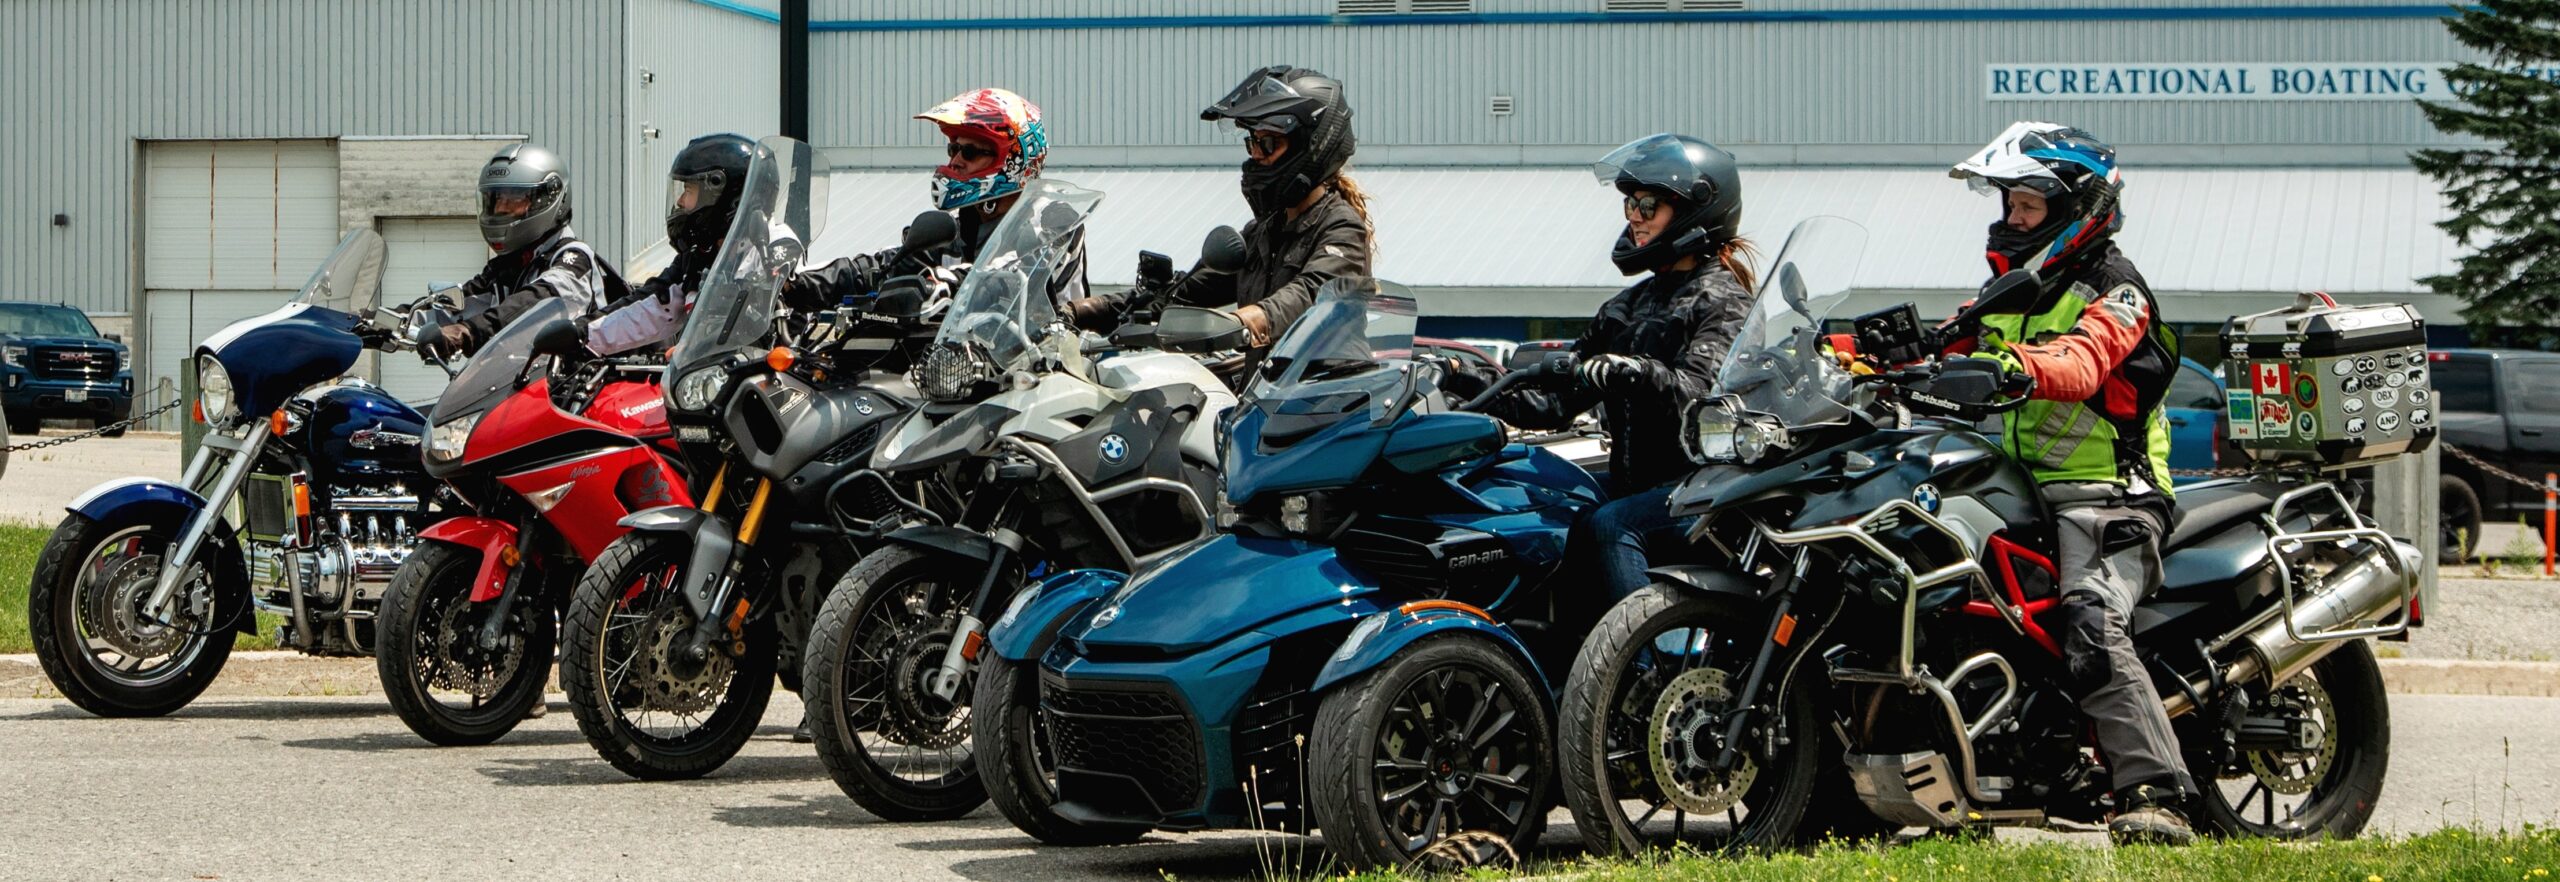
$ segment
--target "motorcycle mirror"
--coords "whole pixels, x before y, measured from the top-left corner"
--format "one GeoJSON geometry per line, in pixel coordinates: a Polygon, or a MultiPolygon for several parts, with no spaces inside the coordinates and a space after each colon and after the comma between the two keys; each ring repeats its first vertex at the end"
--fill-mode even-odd
{"type": "Polygon", "coordinates": [[[584,333],[577,323],[567,319],[556,319],[546,323],[534,332],[532,347],[537,354],[552,355],[563,355],[576,352],[584,348],[584,333]]]}
{"type": "Polygon", "coordinates": [[[2032,270],[2019,269],[2007,272],[1986,283],[1975,298],[1975,304],[1968,312],[1975,314],[2021,313],[2031,307],[2040,287],[2040,280],[2032,270]]]}
{"type": "Polygon", "coordinates": [[[1173,277],[1173,269],[1170,256],[1150,251],[1140,251],[1138,260],[1136,277],[1140,287],[1151,289],[1159,288],[1171,282],[1173,277]]]}
{"type": "Polygon", "coordinates": [[[940,211],[926,211],[916,216],[906,228],[903,239],[902,248],[912,253],[935,248],[951,242],[958,237],[958,227],[950,214],[940,211]]]}
{"type": "Polygon", "coordinates": [[[1239,232],[1231,226],[1221,225],[1210,231],[1204,239],[1199,263],[1202,270],[1214,273],[1231,273],[1242,269],[1246,262],[1246,251],[1245,244],[1239,232]]]}
{"type": "Polygon", "coordinates": [[[1791,309],[1809,319],[1817,318],[1810,313],[1807,298],[1806,287],[1801,274],[1792,262],[1779,267],[1776,282],[1779,286],[1782,296],[1791,309]]]}
{"type": "Polygon", "coordinates": [[[1168,306],[1157,321],[1155,335],[1157,344],[1164,349],[1188,352],[1211,352],[1241,347],[1244,337],[1244,326],[1231,314],[1212,309],[1186,306],[1168,306]]]}

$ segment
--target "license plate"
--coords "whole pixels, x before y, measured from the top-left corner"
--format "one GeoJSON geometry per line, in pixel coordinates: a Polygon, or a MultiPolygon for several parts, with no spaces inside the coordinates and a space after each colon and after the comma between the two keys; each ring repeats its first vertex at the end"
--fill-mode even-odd
{"type": "Polygon", "coordinates": [[[86,401],[88,397],[88,391],[84,389],[71,389],[65,391],[63,398],[66,403],[81,403],[86,401]]]}

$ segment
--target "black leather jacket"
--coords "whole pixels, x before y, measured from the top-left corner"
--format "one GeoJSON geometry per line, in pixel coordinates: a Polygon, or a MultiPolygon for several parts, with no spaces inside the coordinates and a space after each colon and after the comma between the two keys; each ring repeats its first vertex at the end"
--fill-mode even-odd
{"type": "MultiPolygon", "coordinates": [[[[953,262],[965,264],[976,259],[997,226],[996,218],[982,221],[979,212],[965,208],[959,212],[958,235],[952,242],[899,259],[900,247],[838,259],[821,268],[796,275],[784,286],[784,305],[794,310],[807,311],[832,307],[847,298],[870,294],[885,280],[953,262]]],[[[1080,228],[1069,243],[1067,265],[1051,277],[1050,285],[1054,307],[1084,295],[1086,287],[1085,235],[1080,228]]]]}
{"type": "Polygon", "coordinates": [[[1679,441],[1685,404],[1707,395],[1753,300],[1739,280],[1721,266],[1710,264],[1690,272],[1663,272],[1636,283],[1605,302],[1572,350],[1582,360],[1609,353],[1645,359],[1647,374],[1631,390],[1605,395],[1580,385],[1565,389],[1517,385],[1483,410],[1514,425],[1536,429],[1560,429],[1594,406],[1605,406],[1604,424],[1611,440],[1610,484],[1618,495],[1646,490],[1680,477],[1694,469],[1679,441]]]}

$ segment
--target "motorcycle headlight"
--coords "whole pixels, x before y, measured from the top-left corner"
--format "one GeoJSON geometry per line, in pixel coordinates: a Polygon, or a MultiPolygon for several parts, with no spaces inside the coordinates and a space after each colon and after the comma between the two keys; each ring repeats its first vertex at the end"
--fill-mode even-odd
{"type": "Polygon", "coordinates": [[[1755,419],[1746,419],[1738,422],[1729,436],[1735,458],[1744,464],[1752,464],[1785,452],[1789,446],[1789,440],[1783,428],[1773,422],[1755,419]]]}
{"type": "Polygon", "coordinates": [[[729,373],[725,368],[715,365],[697,370],[681,378],[674,387],[673,402],[677,409],[688,412],[701,412],[707,410],[728,381],[729,373]]]}
{"type": "Polygon", "coordinates": [[[236,415],[236,396],[226,369],[211,355],[199,357],[198,403],[206,420],[211,423],[226,422],[236,415]]]}
{"type": "Polygon", "coordinates": [[[474,414],[435,426],[433,430],[428,452],[430,457],[439,461],[451,461],[461,457],[468,438],[482,415],[474,414]]]}
{"type": "Polygon", "coordinates": [[[985,372],[981,363],[965,349],[951,345],[940,345],[930,349],[915,369],[915,378],[921,392],[937,400],[955,400],[964,398],[985,372]]]}
{"type": "Polygon", "coordinates": [[[1733,461],[1736,457],[1734,431],[1739,423],[1738,416],[1728,407],[1717,401],[1710,400],[1701,402],[1693,408],[1689,431],[1682,436],[1685,450],[1693,462],[1700,464],[1733,461]]]}

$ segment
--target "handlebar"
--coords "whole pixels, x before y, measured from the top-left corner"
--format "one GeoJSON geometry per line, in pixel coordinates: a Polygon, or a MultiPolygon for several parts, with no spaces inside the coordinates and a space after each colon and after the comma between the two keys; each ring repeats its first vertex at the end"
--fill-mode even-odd
{"type": "Polygon", "coordinates": [[[1475,411],[1515,385],[1526,382],[1551,382],[1567,378],[1576,378],[1577,359],[1570,351],[1549,358],[1535,366],[1505,373],[1489,384],[1484,391],[1456,407],[1461,411],[1475,411]]]}

